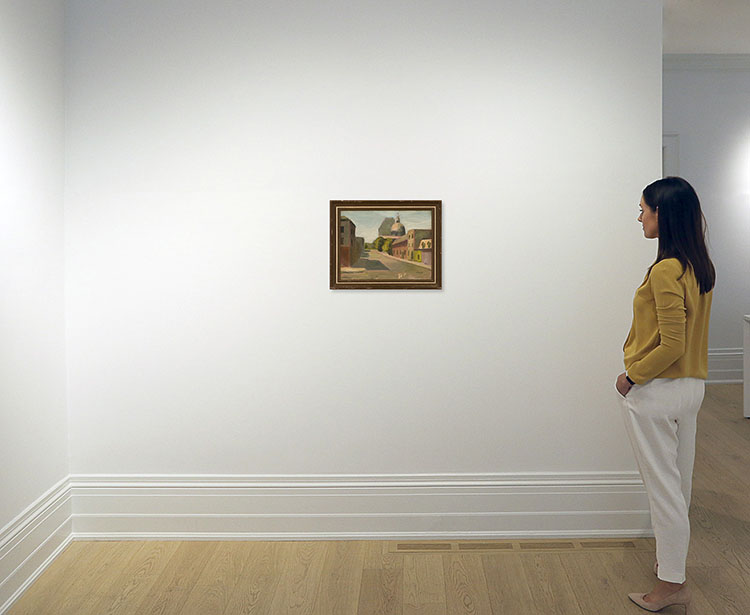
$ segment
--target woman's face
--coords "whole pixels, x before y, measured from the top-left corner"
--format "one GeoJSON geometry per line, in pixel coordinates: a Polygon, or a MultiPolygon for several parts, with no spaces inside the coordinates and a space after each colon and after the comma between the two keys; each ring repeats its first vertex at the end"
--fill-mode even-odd
{"type": "Polygon", "coordinates": [[[640,205],[641,210],[637,221],[642,223],[644,235],[648,239],[658,238],[658,213],[656,210],[652,210],[646,203],[641,196],[640,205]]]}

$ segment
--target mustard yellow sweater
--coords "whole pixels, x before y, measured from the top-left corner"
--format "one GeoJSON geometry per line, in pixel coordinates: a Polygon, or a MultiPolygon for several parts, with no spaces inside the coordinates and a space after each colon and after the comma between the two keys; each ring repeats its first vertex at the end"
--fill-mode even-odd
{"type": "Polygon", "coordinates": [[[649,276],[637,290],[634,297],[632,326],[624,346],[624,361],[627,375],[637,384],[642,384],[654,378],[674,378],[689,377],[706,379],[708,371],[708,334],[712,292],[701,295],[697,281],[690,266],[683,275],[682,265],[676,258],[668,258],[654,265],[649,276]]]}

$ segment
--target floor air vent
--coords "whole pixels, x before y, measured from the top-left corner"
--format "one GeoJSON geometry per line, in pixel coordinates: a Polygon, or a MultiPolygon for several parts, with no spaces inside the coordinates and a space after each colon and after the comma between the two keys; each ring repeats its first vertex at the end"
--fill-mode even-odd
{"type": "Polygon", "coordinates": [[[507,553],[536,552],[587,551],[655,551],[655,544],[653,539],[614,539],[610,540],[563,540],[473,541],[464,541],[440,542],[424,541],[404,543],[396,542],[389,542],[389,552],[394,553],[480,552],[507,553]]]}

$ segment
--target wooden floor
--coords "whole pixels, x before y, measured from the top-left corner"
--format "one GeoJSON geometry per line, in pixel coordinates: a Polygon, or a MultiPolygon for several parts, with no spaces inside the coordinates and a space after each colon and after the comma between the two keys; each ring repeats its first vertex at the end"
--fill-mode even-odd
{"type": "MultiPolygon", "coordinates": [[[[648,591],[656,581],[651,570],[654,559],[654,540],[619,541],[606,544],[599,541],[574,541],[573,549],[565,546],[571,541],[545,541],[548,545],[502,541],[494,545],[446,541],[443,545],[382,541],[288,542],[73,542],[10,610],[10,615],[201,614],[376,614],[611,615],[646,612],[627,600],[627,592],[648,591]]],[[[742,385],[710,385],[700,414],[691,513],[692,537],[686,577],[693,590],[695,615],[747,615],[750,611],[750,420],[741,418],[742,385]]],[[[683,613],[682,607],[670,607],[661,613],[683,613]]]]}

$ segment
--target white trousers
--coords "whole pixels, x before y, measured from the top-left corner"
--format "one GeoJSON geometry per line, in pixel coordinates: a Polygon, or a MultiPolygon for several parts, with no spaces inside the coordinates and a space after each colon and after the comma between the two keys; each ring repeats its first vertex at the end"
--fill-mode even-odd
{"type": "Polygon", "coordinates": [[[692,378],[654,379],[643,385],[634,385],[622,400],[624,422],[649,499],[652,526],[655,534],[659,579],[675,583],[685,583],[685,569],[690,537],[690,530],[688,514],[691,497],[697,417],[705,392],[705,380],[692,378]]]}

